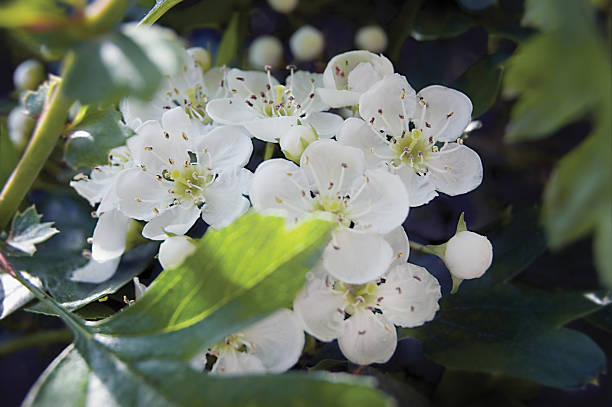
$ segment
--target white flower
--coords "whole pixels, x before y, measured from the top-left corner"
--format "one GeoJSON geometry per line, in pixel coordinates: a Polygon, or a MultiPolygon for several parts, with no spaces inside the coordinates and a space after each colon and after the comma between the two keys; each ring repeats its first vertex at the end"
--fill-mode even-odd
{"type": "Polygon", "coordinates": [[[191,50],[191,52],[186,51],[184,58],[186,62],[182,70],[171,76],[166,76],[158,91],[150,101],[144,101],[131,96],[121,101],[120,109],[126,123],[129,127],[135,130],[147,120],[161,120],[163,113],[178,106],[182,108],[192,119],[203,124],[209,124],[211,120],[206,113],[206,104],[213,99],[227,96],[224,78],[225,73],[223,68],[212,68],[204,73],[202,67],[202,53],[191,50]]]}
{"type": "Polygon", "coordinates": [[[436,279],[422,267],[406,262],[408,254],[408,241],[402,228],[398,228],[387,236],[394,248],[395,258],[388,271],[379,279],[359,285],[349,284],[335,279],[320,268],[312,273],[309,279],[294,301],[294,310],[303,321],[306,332],[322,341],[330,341],[337,338],[341,351],[350,361],[362,365],[387,362],[395,351],[397,340],[395,325],[406,327],[417,327],[433,319],[438,308],[438,301],[441,297],[440,286],[436,279]]]}
{"type": "MultiPolygon", "coordinates": [[[[70,184],[79,194],[87,199],[92,206],[99,203],[95,213],[98,219],[92,238],[92,260],[103,263],[119,257],[125,250],[127,233],[130,219],[118,210],[119,201],[116,192],[116,183],[121,173],[135,166],[128,147],[122,146],[111,150],[109,154],[109,164],[94,167],[88,177],[82,174],[77,175],[70,184]]],[[[103,278],[105,273],[100,273],[100,277],[90,277],[93,278],[103,278]]]]}
{"type": "Polygon", "coordinates": [[[279,85],[277,81],[271,76],[269,68],[267,73],[233,69],[228,72],[227,79],[227,84],[232,94],[231,98],[213,100],[207,104],[207,112],[214,121],[223,124],[243,125],[254,137],[267,142],[278,142],[294,126],[299,124],[312,125],[320,137],[333,137],[344,121],[340,116],[325,112],[328,108],[315,93],[315,88],[322,85],[322,75],[301,71],[293,72],[288,76],[286,86],[279,85]]]}
{"type": "Polygon", "coordinates": [[[346,120],[338,135],[339,143],[360,148],[365,152],[371,165],[386,165],[390,171],[400,176],[406,185],[412,206],[421,206],[437,196],[436,190],[452,196],[469,192],[481,184],[483,173],[482,163],[478,154],[463,144],[459,138],[470,121],[472,105],[468,97],[459,91],[436,85],[427,87],[416,94],[402,75],[394,74],[384,78],[360,97],[359,113],[365,121],[353,118],[346,120]]]}
{"type": "Polygon", "coordinates": [[[323,262],[328,271],[335,277],[354,284],[360,284],[376,278],[386,271],[391,260],[391,247],[382,236],[401,224],[409,213],[408,197],[400,179],[383,169],[367,170],[363,154],[359,149],[343,146],[332,140],[318,140],[308,146],[301,157],[300,167],[285,159],[273,159],[264,162],[256,169],[250,192],[253,207],[258,211],[279,212],[289,220],[296,221],[315,213],[324,214],[338,223],[332,234],[332,238],[323,255],[323,262]]]}
{"type": "Polygon", "coordinates": [[[457,278],[462,279],[471,279],[481,277],[491,265],[493,254],[493,249],[491,244],[487,237],[470,231],[461,231],[454,236],[447,242],[445,254],[443,259],[451,274],[457,278]]]}
{"type": "Polygon", "coordinates": [[[209,71],[211,64],[211,56],[209,51],[201,47],[194,47],[187,49],[187,54],[189,54],[193,61],[197,63],[203,72],[209,71]]]}
{"type": "Polygon", "coordinates": [[[388,42],[387,36],[384,30],[379,25],[371,25],[369,26],[361,27],[357,32],[355,38],[355,44],[361,49],[373,52],[382,52],[386,50],[388,42]]]}
{"type": "Polygon", "coordinates": [[[182,236],[173,236],[168,238],[160,244],[158,259],[164,270],[165,269],[173,268],[179,265],[189,256],[195,251],[196,247],[189,237],[181,235],[182,236]]]}
{"type": "Polygon", "coordinates": [[[248,209],[249,201],[242,195],[247,192],[251,173],[242,167],[247,163],[252,152],[252,144],[248,136],[236,127],[217,127],[204,136],[197,135],[188,116],[180,106],[164,113],[161,122],[148,121],[139,128],[136,135],[128,139],[128,145],[137,167],[121,172],[116,187],[120,210],[128,217],[148,222],[143,229],[142,236],[155,240],[164,240],[168,233],[183,234],[192,226],[200,215],[211,227],[220,228],[228,225],[248,209]]]}
{"type": "Polygon", "coordinates": [[[272,9],[280,13],[288,14],[295,9],[298,4],[298,0],[266,0],[272,9]]]}
{"type": "Polygon", "coordinates": [[[323,79],[324,87],[318,88],[317,93],[325,103],[334,108],[338,108],[358,105],[361,94],[387,75],[393,74],[394,70],[392,63],[384,56],[361,50],[362,51],[351,51],[337,55],[330,60],[323,74],[323,79]]]}
{"type": "Polygon", "coordinates": [[[322,53],[325,45],[325,41],[323,35],[320,30],[310,25],[304,25],[294,32],[290,38],[289,43],[290,48],[293,55],[298,61],[309,61],[314,59],[322,53]]]}
{"type": "MultiPolygon", "coordinates": [[[[275,313],[240,331],[227,337],[220,343],[212,347],[208,353],[217,357],[211,371],[212,374],[231,375],[266,373],[281,373],[292,367],[298,360],[302,352],[305,340],[302,326],[300,321],[293,312],[287,309],[281,309],[275,313]]],[[[193,364],[194,367],[203,369],[206,359],[201,355],[193,364]]]]}
{"type": "Polygon", "coordinates": [[[283,53],[282,43],[276,37],[268,35],[264,35],[256,38],[249,47],[248,52],[248,59],[250,65],[256,68],[262,68],[267,65],[268,65],[274,68],[279,66],[281,64],[283,53]]]}
{"type": "Polygon", "coordinates": [[[134,276],[133,280],[135,295],[135,300],[141,299],[140,298],[144,295],[148,288],[147,286],[140,282],[139,278],[134,276]]]}

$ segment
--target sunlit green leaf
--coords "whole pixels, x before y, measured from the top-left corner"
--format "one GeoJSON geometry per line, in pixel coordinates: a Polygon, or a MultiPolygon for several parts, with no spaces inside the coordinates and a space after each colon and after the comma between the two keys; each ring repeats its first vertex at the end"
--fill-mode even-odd
{"type": "Polygon", "coordinates": [[[31,206],[22,213],[18,212],[13,218],[8,238],[6,242],[9,246],[33,256],[37,249],[36,245],[45,241],[55,234],[59,232],[58,229],[52,227],[53,222],[40,222],[42,216],[37,213],[35,206],[31,206]]]}

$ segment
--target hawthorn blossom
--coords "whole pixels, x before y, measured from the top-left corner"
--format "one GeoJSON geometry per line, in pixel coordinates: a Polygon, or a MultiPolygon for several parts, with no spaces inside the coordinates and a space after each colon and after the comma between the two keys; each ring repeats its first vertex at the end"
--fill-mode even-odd
{"type": "Polygon", "coordinates": [[[334,108],[348,107],[358,105],[360,96],[367,90],[380,80],[387,75],[393,74],[394,70],[392,63],[382,55],[378,55],[368,51],[362,50],[347,52],[337,55],[330,60],[323,74],[323,84],[324,86],[317,88],[317,93],[325,103],[334,108]]]}
{"type": "Polygon", "coordinates": [[[109,154],[109,163],[105,165],[100,165],[93,168],[89,176],[78,174],[70,184],[80,195],[87,199],[92,206],[99,204],[94,214],[98,219],[92,236],[92,259],[83,267],[75,271],[72,276],[72,280],[95,283],[104,281],[113,275],[118,265],[120,256],[125,252],[126,240],[130,220],[118,210],[118,199],[115,188],[119,175],[134,166],[130,151],[126,146],[121,146],[111,150],[109,154]]]}
{"type": "Polygon", "coordinates": [[[466,193],[476,188],[482,182],[483,170],[481,160],[477,153],[462,143],[460,137],[471,119],[472,105],[468,97],[459,91],[436,85],[427,87],[416,94],[403,76],[396,74],[385,77],[360,97],[359,112],[363,119],[351,118],[346,120],[338,135],[338,141],[342,144],[359,148],[365,153],[371,166],[385,165],[391,172],[400,176],[407,188],[411,206],[419,206],[427,203],[438,195],[436,190],[452,196],[466,193]]]}
{"type": "Polygon", "coordinates": [[[318,339],[325,342],[337,339],[341,351],[350,361],[362,365],[387,362],[395,351],[397,340],[395,325],[403,327],[417,327],[432,319],[439,308],[438,301],[441,297],[440,286],[437,280],[422,267],[407,262],[409,245],[404,231],[400,226],[386,236],[393,248],[393,260],[387,272],[377,279],[361,284],[350,284],[334,278],[321,266],[314,270],[294,301],[294,310],[303,322],[306,332],[318,339]]]}
{"type": "Polygon", "coordinates": [[[207,106],[207,113],[216,122],[223,124],[244,126],[254,137],[267,142],[279,142],[293,126],[300,124],[313,126],[319,137],[332,137],[340,127],[343,121],[341,117],[335,114],[323,111],[329,108],[315,93],[315,88],[322,85],[322,75],[303,71],[291,72],[286,81],[286,86],[280,85],[276,79],[271,76],[269,68],[266,73],[254,71],[242,71],[238,69],[231,69],[227,75],[227,85],[232,94],[230,98],[211,100],[207,106]]]}
{"type": "Polygon", "coordinates": [[[160,245],[159,250],[158,259],[163,269],[173,268],[178,266],[197,249],[192,239],[186,236],[180,235],[182,236],[173,236],[166,239],[160,245]]]}
{"type": "Polygon", "coordinates": [[[251,173],[242,167],[247,163],[252,152],[252,144],[248,136],[236,127],[219,127],[202,136],[196,133],[190,119],[180,106],[164,113],[160,121],[146,121],[127,142],[136,166],[121,173],[116,188],[120,209],[126,216],[148,222],[142,230],[143,237],[155,240],[164,240],[169,233],[182,235],[193,225],[200,215],[213,228],[221,228],[228,225],[249,208],[249,200],[242,195],[247,193],[251,173]]]}
{"type": "Polygon", "coordinates": [[[250,192],[253,207],[259,211],[278,212],[288,220],[297,221],[313,214],[324,215],[336,222],[331,241],[324,251],[323,262],[330,274],[344,281],[356,284],[364,283],[381,275],[389,267],[392,249],[382,235],[402,224],[408,213],[408,196],[400,179],[383,169],[367,169],[363,153],[358,149],[341,145],[333,140],[318,140],[309,145],[302,155],[299,167],[289,160],[273,159],[264,162],[256,169],[250,192]]]}
{"type": "Polygon", "coordinates": [[[227,96],[227,91],[224,85],[225,68],[212,68],[204,72],[202,64],[202,59],[197,49],[186,50],[184,57],[185,63],[180,71],[173,75],[167,75],[156,93],[151,100],[144,101],[134,97],[128,97],[120,102],[120,109],[126,123],[131,128],[135,130],[147,120],[161,120],[163,113],[176,107],[181,107],[194,121],[206,125],[213,121],[206,113],[206,105],[210,100],[227,96]]]}
{"type": "MultiPolygon", "coordinates": [[[[298,360],[303,350],[305,339],[301,322],[293,312],[287,309],[281,309],[275,313],[238,332],[227,337],[221,342],[208,349],[208,354],[217,357],[211,369],[211,374],[228,375],[255,374],[260,373],[281,373],[292,367],[298,360]]],[[[206,360],[202,355],[192,365],[197,368],[203,370],[206,360]]]]}

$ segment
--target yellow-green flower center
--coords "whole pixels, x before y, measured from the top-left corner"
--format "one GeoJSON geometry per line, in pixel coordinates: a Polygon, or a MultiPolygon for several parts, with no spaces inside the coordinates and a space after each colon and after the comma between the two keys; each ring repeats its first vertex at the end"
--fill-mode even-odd
{"type": "Polygon", "coordinates": [[[391,161],[391,165],[395,167],[408,166],[412,167],[416,171],[420,173],[426,173],[428,169],[427,164],[428,157],[435,147],[433,141],[424,136],[421,130],[414,129],[409,132],[405,133],[400,137],[393,138],[393,143],[390,145],[395,157],[391,161]]]}

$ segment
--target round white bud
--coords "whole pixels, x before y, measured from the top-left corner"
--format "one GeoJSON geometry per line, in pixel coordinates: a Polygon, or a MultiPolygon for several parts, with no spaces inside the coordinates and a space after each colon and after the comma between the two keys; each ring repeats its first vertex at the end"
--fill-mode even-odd
{"type": "Polygon", "coordinates": [[[286,156],[286,157],[295,162],[299,162],[301,156],[306,147],[311,143],[317,140],[317,136],[311,126],[307,125],[296,125],[291,128],[283,137],[281,137],[279,142],[281,149],[286,156]]]}
{"type": "Polygon", "coordinates": [[[452,275],[461,279],[471,279],[481,277],[492,263],[493,249],[491,244],[487,237],[470,231],[463,231],[458,233],[449,240],[447,244],[444,261],[452,275]]]}
{"type": "Polygon", "coordinates": [[[355,38],[355,43],[359,49],[367,50],[373,52],[382,52],[386,50],[388,43],[387,35],[381,27],[377,25],[361,27],[357,32],[355,38]]]}
{"type": "Polygon", "coordinates": [[[165,269],[173,268],[179,265],[190,255],[195,251],[195,246],[187,236],[174,236],[167,239],[160,245],[158,259],[164,270],[165,269]]]}
{"type": "Polygon", "coordinates": [[[34,89],[44,80],[45,70],[42,63],[32,58],[21,63],[15,70],[13,74],[13,80],[15,88],[19,90],[30,90],[34,89]]]}
{"type": "Polygon", "coordinates": [[[207,71],[211,66],[211,57],[210,52],[203,48],[199,47],[194,47],[187,49],[189,55],[195,62],[199,64],[203,71],[207,71]]]}
{"type": "Polygon", "coordinates": [[[267,0],[271,8],[277,12],[287,14],[294,10],[298,4],[298,0],[267,0]]]}
{"type": "Polygon", "coordinates": [[[28,113],[25,109],[19,107],[12,110],[9,115],[7,121],[9,136],[11,140],[18,150],[23,150],[29,139],[32,131],[36,122],[28,113]]]}
{"type": "Polygon", "coordinates": [[[251,66],[255,68],[261,69],[267,65],[273,67],[277,67],[281,64],[283,53],[283,49],[282,44],[278,38],[268,35],[264,35],[255,39],[251,44],[248,50],[248,60],[251,66]]]}
{"type": "Polygon", "coordinates": [[[307,61],[312,60],[322,53],[325,44],[323,34],[317,29],[309,25],[306,25],[301,27],[293,33],[289,41],[290,48],[295,58],[300,61],[307,61]]]}

